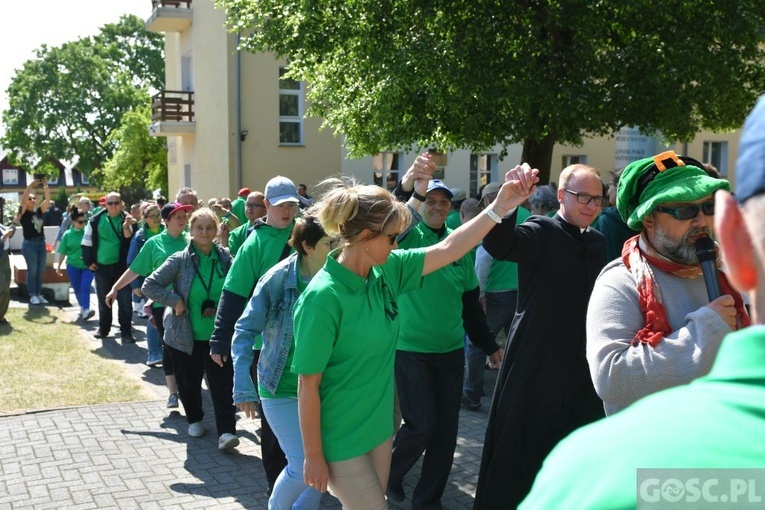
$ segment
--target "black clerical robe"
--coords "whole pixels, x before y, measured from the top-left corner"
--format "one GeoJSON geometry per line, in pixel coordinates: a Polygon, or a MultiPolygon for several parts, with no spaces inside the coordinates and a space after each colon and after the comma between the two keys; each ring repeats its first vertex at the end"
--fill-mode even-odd
{"type": "Polygon", "coordinates": [[[553,217],[533,216],[516,227],[514,213],[492,230],[483,241],[484,248],[496,259],[516,261],[518,265],[518,303],[492,402],[480,469],[474,510],[515,509],[527,494],[544,459],[558,441],[575,429],[604,416],[603,406],[593,387],[585,354],[586,329],[585,324],[588,301],[596,279],[605,264],[605,241],[602,234],[588,227],[583,233],[557,214],[553,217]]]}

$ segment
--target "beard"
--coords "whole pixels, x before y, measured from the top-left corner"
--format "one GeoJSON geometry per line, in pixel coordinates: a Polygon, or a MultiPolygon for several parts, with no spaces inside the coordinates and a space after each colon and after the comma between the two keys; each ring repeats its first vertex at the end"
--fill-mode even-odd
{"type": "Polygon", "coordinates": [[[692,237],[707,236],[714,240],[715,239],[710,229],[706,227],[694,227],[690,229],[679,239],[674,239],[662,228],[657,226],[655,230],[652,242],[654,248],[657,252],[673,262],[685,265],[699,265],[694,242],[688,241],[692,237]]]}

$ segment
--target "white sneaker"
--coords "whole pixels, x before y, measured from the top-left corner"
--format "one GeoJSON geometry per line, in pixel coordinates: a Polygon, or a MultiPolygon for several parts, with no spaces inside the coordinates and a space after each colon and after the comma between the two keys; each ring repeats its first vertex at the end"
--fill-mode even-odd
{"type": "Polygon", "coordinates": [[[196,438],[202,437],[204,435],[205,431],[202,421],[189,424],[188,428],[188,432],[189,436],[196,438]]]}
{"type": "Polygon", "coordinates": [[[41,304],[39,299],[38,296],[34,295],[30,297],[29,304],[32,305],[37,305],[41,304]]]}
{"type": "Polygon", "coordinates": [[[95,311],[93,310],[87,309],[83,309],[82,314],[81,316],[83,320],[87,321],[95,315],[95,311]]]}
{"type": "Polygon", "coordinates": [[[37,297],[39,304],[49,304],[49,303],[42,295],[38,295],[37,297]]]}
{"type": "Polygon", "coordinates": [[[234,434],[229,433],[225,433],[220,436],[218,446],[219,450],[229,450],[234,448],[239,445],[240,441],[238,437],[234,434]]]}

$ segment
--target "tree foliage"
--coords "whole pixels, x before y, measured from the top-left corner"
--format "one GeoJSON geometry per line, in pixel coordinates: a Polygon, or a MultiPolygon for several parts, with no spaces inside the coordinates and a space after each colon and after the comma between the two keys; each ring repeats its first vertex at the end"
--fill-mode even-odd
{"type": "Polygon", "coordinates": [[[352,155],[369,155],[381,150],[429,146],[481,150],[523,142],[523,159],[548,172],[554,143],[580,144],[584,136],[609,134],[626,125],[638,125],[647,135],[659,130],[667,140],[689,141],[699,129],[723,130],[738,127],[757,96],[765,89],[763,35],[765,4],[762,0],[655,1],[639,0],[287,0],[215,0],[227,9],[229,26],[245,35],[242,48],[252,51],[268,50],[289,58],[292,77],[310,83],[311,115],[323,115],[326,125],[345,135],[352,155]]]}
{"type": "Polygon", "coordinates": [[[37,162],[50,159],[76,161],[78,170],[89,176],[102,167],[115,151],[116,145],[110,134],[119,126],[123,114],[149,102],[149,91],[160,88],[164,77],[163,36],[146,32],[142,19],[129,15],[121,17],[118,23],[103,26],[98,35],[66,43],[58,47],[42,46],[36,53],[36,58],[27,61],[13,78],[8,90],[9,108],[2,113],[6,132],[0,142],[9,152],[16,164],[30,168],[35,167],[37,162]]]}
{"type": "Polygon", "coordinates": [[[164,138],[150,136],[149,129],[151,122],[151,109],[149,104],[127,113],[122,117],[121,125],[109,136],[109,142],[118,148],[111,159],[105,164],[101,177],[104,189],[119,190],[124,196],[128,195],[145,198],[150,190],[161,188],[167,197],[167,156],[164,138]]]}

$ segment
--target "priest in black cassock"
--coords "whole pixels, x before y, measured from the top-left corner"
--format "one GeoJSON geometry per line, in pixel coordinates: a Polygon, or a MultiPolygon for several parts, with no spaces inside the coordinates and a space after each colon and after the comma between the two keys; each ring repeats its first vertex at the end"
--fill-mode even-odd
{"type": "MultiPolygon", "coordinates": [[[[603,406],[594,389],[585,355],[585,321],[588,301],[596,279],[606,262],[604,236],[589,226],[599,213],[603,202],[603,187],[598,170],[586,165],[576,164],[565,168],[561,174],[557,195],[561,207],[554,217],[533,216],[516,227],[514,210],[484,238],[483,246],[495,259],[515,261],[518,265],[518,303],[492,402],[479,475],[474,510],[515,509],[527,494],[546,456],[558,442],[575,429],[603,417],[603,406]]],[[[510,172],[529,172],[525,165],[510,172]]]]}

